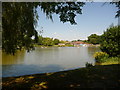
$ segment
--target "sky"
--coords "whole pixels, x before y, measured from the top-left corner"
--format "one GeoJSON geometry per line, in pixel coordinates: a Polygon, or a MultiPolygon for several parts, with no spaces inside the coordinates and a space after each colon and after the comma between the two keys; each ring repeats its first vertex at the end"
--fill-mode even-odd
{"type": "Polygon", "coordinates": [[[99,35],[103,34],[104,31],[113,23],[114,25],[118,25],[118,18],[115,18],[116,13],[117,9],[114,5],[106,3],[103,6],[104,2],[98,2],[90,3],[92,2],[88,2],[83,6],[82,10],[82,14],[81,15],[77,15],[75,19],[77,23],[77,25],[71,25],[69,22],[65,23],[60,22],[59,16],[55,14],[53,16],[53,23],[49,18],[48,20],[43,12],[41,12],[40,8],[37,8],[38,13],[39,17],[38,24],[37,28],[36,28],[38,32],[41,30],[43,30],[42,36],[45,37],[56,38],[62,40],[69,40],[69,41],[81,39],[79,40],[87,40],[87,37],[91,35],[91,34],[95,34],[99,35]]]}

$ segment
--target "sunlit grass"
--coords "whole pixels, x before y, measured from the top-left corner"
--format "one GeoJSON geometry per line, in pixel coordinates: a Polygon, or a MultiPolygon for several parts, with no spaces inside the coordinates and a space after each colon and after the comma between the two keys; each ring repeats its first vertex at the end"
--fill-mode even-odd
{"type": "Polygon", "coordinates": [[[116,64],[120,64],[120,62],[118,61],[106,61],[108,62],[101,63],[101,65],[105,65],[116,64]]]}
{"type": "Polygon", "coordinates": [[[104,62],[105,60],[105,62],[100,63],[96,63],[96,64],[101,65],[105,65],[116,64],[120,64],[120,58],[118,57],[108,57],[110,58],[105,58],[104,62]]]}

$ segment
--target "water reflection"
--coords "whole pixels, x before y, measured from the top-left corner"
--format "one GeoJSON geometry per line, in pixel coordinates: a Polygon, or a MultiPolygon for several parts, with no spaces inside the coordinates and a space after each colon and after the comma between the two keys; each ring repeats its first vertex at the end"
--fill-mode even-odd
{"type": "MultiPolygon", "coordinates": [[[[0,77],[3,77],[2,76],[2,65],[1,67],[2,61],[2,51],[0,49],[0,77]]],[[[0,79],[0,84],[1,82],[1,78],[0,79]]]]}
{"type": "Polygon", "coordinates": [[[94,61],[93,54],[97,51],[99,51],[99,48],[93,47],[61,47],[57,47],[41,48],[37,47],[36,50],[32,51],[33,52],[28,53],[25,51],[18,52],[15,56],[7,55],[3,53],[2,56],[3,73],[3,77],[9,76],[20,75],[24,75],[34,73],[52,72],[56,71],[72,69],[81,67],[85,67],[86,62],[93,63],[94,63],[94,61]]]}
{"type": "Polygon", "coordinates": [[[0,65],[2,65],[2,50],[0,50],[0,65]]]}
{"type": "Polygon", "coordinates": [[[92,55],[96,52],[99,52],[100,50],[100,48],[98,47],[88,47],[88,52],[90,56],[94,56],[92,55]]]}
{"type": "Polygon", "coordinates": [[[2,55],[2,65],[6,65],[17,64],[22,64],[24,62],[24,58],[26,51],[24,50],[20,51],[19,51],[14,55],[9,55],[3,52],[2,55]]]}

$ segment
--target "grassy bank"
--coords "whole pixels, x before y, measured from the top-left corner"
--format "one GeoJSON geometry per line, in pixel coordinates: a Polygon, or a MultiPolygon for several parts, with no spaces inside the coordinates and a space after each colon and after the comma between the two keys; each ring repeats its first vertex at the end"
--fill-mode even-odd
{"type": "MultiPolygon", "coordinates": [[[[42,45],[34,44],[34,47],[82,47],[80,45],[76,46],[70,44],[64,45],[58,45],[46,46],[42,45]]],[[[100,47],[100,45],[88,45],[90,46],[86,46],[89,47],[100,47]]]]}
{"type": "Polygon", "coordinates": [[[116,64],[112,65],[103,65],[90,67],[78,69],[67,71],[58,72],[54,73],[38,74],[25,76],[15,77],[3,78],[3,84],[2,82],[3,88],[3,90],[24,90],[22,89],[29,90],[36,90],[56,88],[89,88],[120,88],[120,76],[118,75],[120,71],[120,64],[116,64]]]}
{"type": "Polygon", "coordinates": [[[94,55],[95,61],[96,59],[96,64],[99,65],[103,65],[116,64],[120,64],[120,57],[115,56],[117,57],[112,57],[108,54],[105,52],[96,52],[94,55]]]}
{"type": "Polygon", "coordinates": [[[96,63],[96,65],[105,65],[116,64],[120,64],[120,58],[118,57],[111,57],[107,58],[103,58],[102,61],[104,61],[100,63],[96,63]]]}

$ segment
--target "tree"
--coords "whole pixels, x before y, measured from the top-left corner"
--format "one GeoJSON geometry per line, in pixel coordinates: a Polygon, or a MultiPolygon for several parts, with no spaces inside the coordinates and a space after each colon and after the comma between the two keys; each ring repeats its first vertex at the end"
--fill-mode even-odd
{"type": "Polygon", "coordinates": [[[57,44],[60,43],[59,39],[54,39],[54,41],[53,41],[55,45],[59,45],[57,44]]]}
{"type": "MultiPolygon", "coordinates": [[[[36,32],[35,28],[37,24],[38,16],[36,9],[39,6],[41,9],[46,15],[49,19],[53,20],[52,17],[53,14],[55,14],[59,15],[60,21],[64,23],[66,22],[70,22],[72,24],[76,24],[75,20],[75,16],[78,14],[82,14],[82,10],[81,7],[82,7],[86,4],[82,2],[3,2],[2,5],[2,40],[2,50],[6,52],[7,53],[15,53],[17,49],[25,48],[28,50],[30,50],[32,46],[33,48],[31,37],[34,36],[35,36],[37,42],[36,32]]],[[[116,17],[119,17],[120,15],[119,11],[120,7],[120,2],[113,2],[110,4],[115,4],[118,9],[116,17]]]]}
{"type": "Polygon", "coordinates": [[[0,30],[0,50],[2,46],[2,32],[0,30]]]}
{"type": "Polygon", "coordinates": [[[47,38],[43,38],[42,43],[42,45],[46,46],[50,46],[54,45],[53,40],[52,38],[46,37],[47,38]]]}
{"type": "Polygon", "coordinates": [[[2,30],[3,28],[2,35],[2,49],[6,52],[12,54],[10,53],[14,54],[17,49],[22,49],[20,48],[25,47],[28,51],[33,48],[32,41],[31,37],[33,36],[36,36],[36,32],[35,27],[36,23],[38,16],[37,18],[37,14],[36,10],[37,6],[35,3],[17,3],[11,2],[13,3],[7,2],[9,3],[3,3],[2,6],[2,30]]]}
{"type": "Polygon", "coordinates": [[[91,34],[88,38],[88,42],[94,44],[99,44],[100,42],[100,36],[95,34],[91,34]]]}
{"type": "Polygon", "coordinates": [[[79,39],[78,39],[77,41],[83,41],[79,39]]]}
{"type": "Polygon", "coordinates": [[[113,26],[115,27],[111,27],[107,29],[101,37],[102,41],[101,39],[101,47],[100,47],[103,52],[105,52],[111,56],[120,56],[120,26],[113,26]]]}
{"type": "Polygon", "coordinates": [[[110,2],[110,4],[112,4],[116,5],[116,7],[118,8],[118,12],[117,10],[116,13],[115,17],[118,18],[120,17],[120,1],[118,0],[115,1],[117,2],[113,1],[115,2],[110,2]]]}
{"type": "Polygon", "coordinates": [[[38,36],[38,44],[41,45],[42,45],[43,38],[40,34],[40,36],[38,36]]]}
{"type": "Polygon", "coordinates": [[[39,40],[38,33],[35,29],[35,34],[34,43],[38,43],[39,40]]]}
{"type": "Polygon", "coordinates": [[[33,47],[31,37],[34,36],[35,36],[36,40],[34,41],[37,42],[37,33],[35,29],[36,25],[37,25],[38,15],[36,9],[39,6],[41,9],[46,15],[49,19],[53,20],[52,17],[53,14],[55,14],[59,15],[60,21],[64,23],[66,22],[70,22],[72,24],[76,24],[75,20],[74,19],[77,13],[78,14],[82,14],[81,11],[82,10],[81,7],[86,3],[80,2],[3,2],[2,5],[2,30],[3,28],[2,35],[2,50],[6,52],[7,53],[14,54],[18,48],[19,50],[24,47],[25,48],[28,50],[29,50],[33,47]]]}

